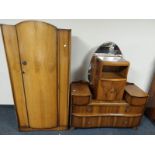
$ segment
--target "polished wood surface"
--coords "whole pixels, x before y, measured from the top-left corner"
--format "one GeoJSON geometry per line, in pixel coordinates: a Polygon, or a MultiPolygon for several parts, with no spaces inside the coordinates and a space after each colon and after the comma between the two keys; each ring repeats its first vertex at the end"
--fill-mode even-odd
{"type": "Polygon", "coordinates": [[[109,104],[103,105],[105,104],[99,105],[90,105],[92,104],[85,106],[73,105],[72,110],[73,113],[76,113],[85,115],[87,114],[94,115],[111,114],[120,114],[124,115],[129,114],[133,115],[137,114],[141,115],[142,114],[144,110],[144,106],[128,106],[130,105],[126,102],[124,103],[121,104],[123,105],[113,105],[109,104]]]}
{"type": "Polygon", "coordinates": [[[19,49],[22,67],[24,87],[25,87],[25,93],[27,102],[27,106],[29,118],[29,124],[31,128],[48,128],[57,127],[57,107],[57,77],[58,79],[57,70],[57,32],[56,28],[44,23],[36,22],[28,22],[22,23],[17,25],[16,28],[18,37],[19,45],[19,49]],[[26,62],[26,64],[23,63],[26,62]]]}
{"type": "Polygon", "coordinates": [[[90,80],[90,87],[92,91],[93,97],[94,99],[99,100],[110,100],[108,101],[117,100],[121,100],[123,97],[124,89],[126,84],[128,71],[129,67],[129,62],[123,59],[119,59],[122,61],[107,61],[103,59],[103,60],[98,57],[94,55],[91,60],[90,80]]]}
{"type": "Polygon", "coordinates": [[[86,82],[74,82],[73,84],[72,82],[71,89],[71,95],[76,96],[90,96],[91,94],[89,87],[89,84],[86,82]]]}
{"type": "Polygon", "coordinates": [[[128,84],[130,85],[126,85],[125,90],[124,97],[127,102],[132,105],[138,105],[136,106],[141,105],[145,105],[148,97],[148,94],[141,89],[137,86],[133,84],[128,84]]]}
{"type": "Polygon", "coordinates": [[[89,104],[92,97],[92,95],[89,88],[89,84],[86,82],[73,82],[71,85],[71,89],[72,103],[78,105],[85,105],[89,104]]]}
{"type": "Polygon", "coordinates": [[[112,80],[115,81],[126,80],[125,76],[124,78],[120,73],[109,72],[105,72],[100,79],[106,80],[110,80],[108,81],[112,80]]]}
{"type": "Polygon", "coordinates": [[[137,127],[137,124],[138,126],[141,120],[141,116],[130,117],[120,116],[87,116],[89,117],[85,116],[74,116],[73,114],[72,119],[72,125],[76,128],[85,128],[102,127],[137,127]]]}
{"type": "Polygon", "coordinates": [[[19,131],[25,132],[34,131],[41,131],[39,130],[44,131],[60,131],[67,130],[68,129],[68,125],[67,127],[63,127],[49,128],[42,128],[44,129],[37,128],[39,129],[35,128],[29,128],[25,127],[19,128],[19,131]]]}
{"type": "Polygon", "coordinates": [[[77,105],[85,105],[89,104],[90,100],[90,96],[72,96],[72,102],[77,105]]]}
{"type": "Polygon", "coordinates": [[[72,104],[71,111],[71,125],[74,127],[79,128],[102,127],[137,127],[140,123],[141,119],[143,115],[148,95],[142,90],[138,87],[136,85],[127,83],[127,76],[130,64],[129,62],[122,58],[117,61],[108,61],[108,59],[111,60],[111,57],[105,58],[107,57],[101,57],[94,54],[91,60],[89,74],[88,79],[89,77],[89,84],[85,85],[81,82],[77,83],[73,83],[71,87],[74,86],[74,91],[75,95],[71,89],[71,100],[72,104]],[[86,96],[89,88],[90,90],[91,96],[90,100],[86,100],[86,96]],[[78,98],[76,98],[76,92],[78,92],[78,98]],[[75,86],[76,84],[78,87],[75,86]]]}
{"type": "Polygon", "coordinates": [[[110,104],[112,106],[117,106],[115,105],[119,106],[128,104],[127,103],[125,100],[115,101],[116,100],[112,101],[103,101],[92,99],[89,104],[90,105],[95,105],[93,106],[98,105],[109,105],[110,104]]]}
{"type": "Polygon", "coordinates": [[[59,73],[58,71],[59,81],[58,85],[59,87],[59,98],[58,96],[59,102],[59,126],[64,127],[68,127],[69,113],[69,92],[70,74],[70,61],[71,43],[71,31],[69,30],[59,30],[58,33],[58,44],[59,50],[58,59],[59,73]]]}
{"type": "Polygon", "coordinates": [[[123,59],[120,60],[122,61],[102,61],[102,59],[97,58],[97,60],[99,60],[103,65],[108,66],[129,66],[129,62],[127,60],[123,59]]]}
{"type": "Polygon", "coordinates": [[[2,24],[1,28],[3,36],[4,43],[6,56],[9,69],[10,79],[11,77],[11,83],[13,94],[14,100],[16,107],[17,114],[18,116],[18,120],[21,127],[24,127],[29,126],[28,116],[27,113],[27,108],[25,96],[23,81],[22,73],[21,68],[21,62],[19,54],[18,42],[17,37],[16,30],[15,26],[3,25],[2,24]]]}
{"type": "Polygon", "coordinates": [[[2,25],[2,29],[5,46],[5,48],[13,91],[15,104],[16,104],[18,117],[19,121],[19,128],[29,130],[34,129],[62,129],[68,127],[69,103],[68,105],[69,91],[69,81],[70,59],[70,30],[57,29],[55,26],[42,22],[36,21],[27,21],[18,24],[14,26],[2,25]]]}
{"type": "Polygon", "coordinates": [[[115,100],[122,100],[125,86],[126,84],[126,80],[117,81],[109,80],[99,80],[98,83],[96,98],[98,100],[112,101],[115,100]]]}
{"type": "Polygon", "coordinates": [[[125,89],[125,90],[129,95],[135,97],[133,96],[140,97],[148,97],[148,94],[141,89],[137,86],[132,84],[130,84],[126,86],[125,89]]]}
{"type": "MultiPolygon", "coordinates": [[[[87,89],[86,88],[81,91],[81,96],[79,91],[78,91],[79,102],[78,104],[73,100],[74,96],[75,95],[71,95],[71,99],[72,103],[71,114],[71,125],[74,127],[80,128],[97,127],[134,127],[138,126],[140,122],[143,115],[147,98],[147,94],[138,87],[137,86],[133,84],[132,87],[128,87],[128,83],[127,85],[123,87],[127,88],[126,87],[128,88],[124,94],[125,94],[123,99],[121,100],[114,100],[110,101],[91,99],[88,104],[80,104],[80,102],[82,103],[83,101],[83,97],[82,93],[85,93],[84,90],[87,91],[88,88],[89,90],[89,85],[85,83],[79,82],[75,82],[74,84],[73,82],[71,88],[74,88],[74,90],[78,89],[79,90],[79,88],[74,85],[79,85],[81,90],[83,87],[87,87],[87,89]],[[128,90],[129,92],[133,90],[133,89],[136,91],[134,97],[129,95],[131,100],[127,101],[129,100],[125,97],[129,94],[127,94],[128,90]],[[139,92],[141,91],[141,97],[139,97],[139,92]],[[136,92],[137,92],[138,96],[136,96],[136,92]],[[143,93],[144,96],[142,96],[143,93]]],[[[72,94],[73,89],[71,89],[71,94],[72,94]]]]}

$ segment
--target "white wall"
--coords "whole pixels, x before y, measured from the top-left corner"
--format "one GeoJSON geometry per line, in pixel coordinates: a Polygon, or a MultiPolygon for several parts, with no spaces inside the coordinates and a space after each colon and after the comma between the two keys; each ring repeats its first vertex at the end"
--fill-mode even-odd
{"type": "MultiPolygon", "coordinates": [[[[67,28],[72,29],[72,57],[71,70],[72,80],[76,80],[85,79],[87,74],[87,68],[89,63],[90,55],[94,48],[107,41],[113,41],[119,46],[123,53],[125,58],[130,61],[131,64],[128,77],[128,81],[135,83],[143,89],[147,91],[149,86],[149,84],[155,64],[155,20],[42,20],[52,24],[60,28],[67,28]]],[[[7,68],[6,60],[3,45],[2,39],[0,37],[0,104],[13,104],[13,102],[10,84],[7,68]]],[[[0,20],[1,24],[15,24],[23,20],[0,20]]]]}

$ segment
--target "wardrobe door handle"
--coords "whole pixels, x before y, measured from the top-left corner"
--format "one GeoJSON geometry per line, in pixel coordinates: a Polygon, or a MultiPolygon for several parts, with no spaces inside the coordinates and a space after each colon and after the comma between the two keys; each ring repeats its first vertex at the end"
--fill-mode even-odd
{"type": "Polygon", "coordinates": [[[24,65],[27,65],[27,62],[26,61],[22,61],[23,66],[24,65]]]}

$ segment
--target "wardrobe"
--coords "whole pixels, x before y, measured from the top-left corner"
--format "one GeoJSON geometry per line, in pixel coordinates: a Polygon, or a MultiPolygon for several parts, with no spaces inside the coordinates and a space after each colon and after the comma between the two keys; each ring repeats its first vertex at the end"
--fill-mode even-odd
{"type": "Polygon", "coordinates": [[[149,95],[146,111],[146,115],[153,121],[155,121],[155,71],[154,71],[151,81],[149,91],[149,95]]]}
{"type": "Polygon", "coordinates": [[[4,43],[5,50],[8,66],[14,100],[15,104],[19,127],[20,131],[43,130],[63,130],[68,128],[69,110],[69,88],[70,58],[71,36],[71,30],[67,29],[60,29],[50,24],[44,22],[36,21],[25,21],[15,25],[1,25],[1,29],[4,43]]]}

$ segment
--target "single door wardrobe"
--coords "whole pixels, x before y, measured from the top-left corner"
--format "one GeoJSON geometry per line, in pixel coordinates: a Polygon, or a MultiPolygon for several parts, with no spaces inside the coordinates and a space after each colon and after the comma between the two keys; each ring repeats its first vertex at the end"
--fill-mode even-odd
{"type": "Polygon", "coordinates": [[[50,24],[38,21],[25,21],[15,25],[1,25],[1,29],[4,43],[5,50],[9,71],[10,76],[13,95],[15,104],[19,127],[19,131],[44,130],[63,130],[68,128],[69,112],[69,88],[70,58],[71,36],[71,29],[60,29],[50,24]]]}

